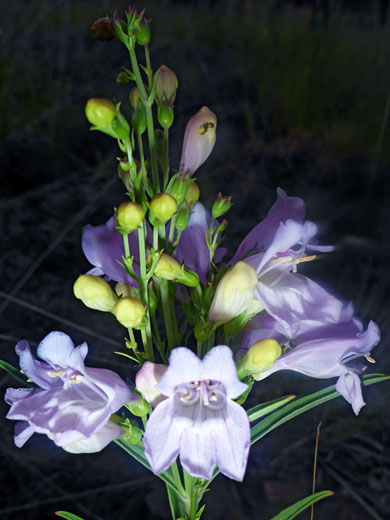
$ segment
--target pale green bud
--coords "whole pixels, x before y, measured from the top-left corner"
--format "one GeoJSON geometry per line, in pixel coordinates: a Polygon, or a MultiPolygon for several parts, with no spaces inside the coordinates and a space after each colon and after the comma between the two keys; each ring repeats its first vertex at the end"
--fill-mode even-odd
{"type": "Polygon", "coordinates": [[[111,312],[118,300],[118,298],[108,283],[102,278],[98,276],[88,275],[83,275],[78,277],[73,287],[74,296],[79,299],[89,308],[105,312],[111,312]]]}
{"type": "Polygon", "coordinates": [[[177,209],[177,203],[174,197],[173,197],[167,193],[157,193],[153,198],[150,204],[150,212],[153,217],[158,221],[160,225],[165,223],[176,213],[177,209]]]}
{"type": "Polygon", "coordinates": [[[282,354],[282,348],[276,340],[269,338],[271,339],[264,339],[257,342],[251,347],[241,361],[241,367],[247,372],[253,375],[255,379],[258,374],[271,369],[275,362],[282,354]]]}
{"type": "Polygon", "coordinates": [[[253,299],[254,287],[258,281],[255,269],[245,262],[240,261],[227,271],[221,279],[217,287],[208,315],[208,320],[219,325],[227,322],[249,309],[252,314],[254,309],[258,313],[262,308],[261,304],[253,299]],[[257,309],[253,308],[257,303],[257,309]]]}
{"type": "Polygon", "coordinates": [[[191,182],[188,187],[187,192],[185,197],[185,201],[186,201],[190,208],[192,208],[199,199],[200,193],[199,187],[198,186],[195,182],[191,182]]]}
{"type": "Polygon", "coordinates": [[[214,219],[216,219],[223,215],[230,209],[231,205],[231,196],[224,196],[223,197],[221,193],[218,193],[217,198],[214,203],[212,209],[212,215],[214,219]]]}
{"type": "Polygon", "coordinates": [[[117,111],[115,106],[110,100],[101,98],[90,98],[85,107],[85,113],[87,118],[90,123],[98,128],[106,128],[110,127],[114,120],[117,115],[117,111]]]}
{"type": "MultiPolygon", "coordinates": [[[[189,269],[185,269],[184,265],[179,264],[176,260],[163,252],[161,255],[154,273],[154,275],[167,280],[181,283],[190,287],[196,287],[199,283],[199,278],[196,272],[189,269]]],[[[149,268],[152,264],[153,258],[151,254],[147,258],[147,264],[149,268]]]]}
{"type": "Polygon", "coordinates": [[[113,312],[116,318],[124,327],[129,328],[139,327],[144,322],[145,314],[145,307],[142,302],[138,299],[133,297],[122,297],[116,304],[113,310],[113,312]]]}
{"type": "Polygon", "coordinates": [[[137,229],[143,220],[145,215],[145,211],[139,204],[132,202],[126,202],[121,204],[118,208],[116,212],[116,217],[118,229],[121,233],[130,233],[137,229]]]}

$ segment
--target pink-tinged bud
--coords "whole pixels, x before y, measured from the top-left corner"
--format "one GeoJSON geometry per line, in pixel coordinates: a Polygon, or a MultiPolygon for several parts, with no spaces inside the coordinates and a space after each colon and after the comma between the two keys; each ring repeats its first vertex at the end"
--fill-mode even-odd
{"type": "Polygon", "coordinates": [[[176,74],[170,69],[166,66],[162,64],[156,73],[158,73],[157,79],[156,90],[156,100],[158,104],[165,102],[171,106],[173,105],[176,96],[176,92],[178,87],[178,80],[176,74]]]}
{"type": "Polygon", "coordinates": [[[188,122],[186,126],[180,163],[180,172],[193,174],[207,159],[214,147],[216,139],[216,135],[217,119],[215,114],[207,107],[202,107],[188,122]]]}
{"type": "Polygon", "coordinates": [[[91,28],[91,36],[96,39],[100,41],[109,41],[115,38],[115,34],[112,27],[112,21],[108,16],[100,18],[94,22],[91,28]]]}
{"type": "Polygon", "coordinates": [[[166,396],[160,393],[155,387],[158,383],[167,369],[167,365],[153,363],[149,361],[146,361],[136,375],[135,381],[137,390],[141,393],[142,397],[153,407],[155,407],[162,401],[166,399],[166,396]]]}

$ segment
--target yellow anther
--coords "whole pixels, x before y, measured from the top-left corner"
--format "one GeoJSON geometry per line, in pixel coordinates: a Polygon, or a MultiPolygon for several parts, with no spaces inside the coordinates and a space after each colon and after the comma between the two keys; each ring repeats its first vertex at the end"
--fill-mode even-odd
{"type": "MultiPolygon", "coordinates": [[[[306,262],[314,260],[317,256],[318,255],[312,255],[310,256],[306,256],[295,259],[287,260],[280,262],[282,266],[283,265],[295,265],[304,262],[306,262]]],[[[278,262],[284,258],[287,258],[285,257],[278,257],[271,260],[274,263],[278,262]]]]}
{"type": "Polygon", "coordinates": [[[376,363],[376,360],[371,357],[371,353],[368,353],[364,356],[368,362],[372,363],[376,363]]]}
{"type": "Polygon", "coordinates": [[[53,371],[48,372],[48,375],[51,377],[62,377],[65,373],[65,371],[57,370],[53,371]]]}

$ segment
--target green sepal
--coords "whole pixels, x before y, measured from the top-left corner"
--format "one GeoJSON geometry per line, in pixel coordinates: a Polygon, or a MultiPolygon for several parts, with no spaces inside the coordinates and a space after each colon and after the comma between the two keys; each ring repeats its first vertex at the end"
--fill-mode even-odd
{"type": "Polygon", "coordinates": [[[64,511],[58,511],[54,513],[56,514],[55,515],[63,518],[67,520],[84,520],[84,519],[74,514],[64,511]]]}

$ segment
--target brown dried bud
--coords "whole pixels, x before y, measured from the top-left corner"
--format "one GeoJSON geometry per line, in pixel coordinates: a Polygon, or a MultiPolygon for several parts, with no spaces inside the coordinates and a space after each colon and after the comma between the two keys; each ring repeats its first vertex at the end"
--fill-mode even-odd
{"type": "Polygon", "coordinates": [[[114,39],[115,35],[112,26],[112,21],[107,15],[106,17],[100,18],[94,22],[91,28],[91,36],[96,39],[100,41],[110,41],[114,39]]]}

